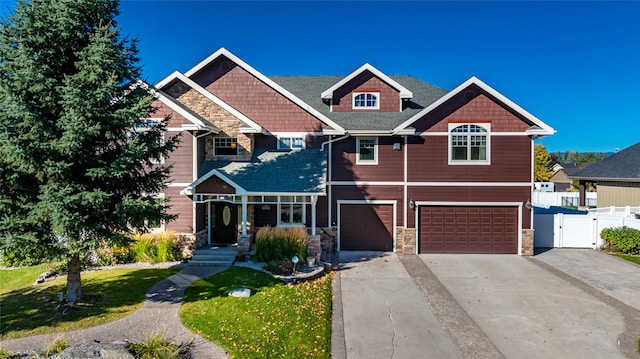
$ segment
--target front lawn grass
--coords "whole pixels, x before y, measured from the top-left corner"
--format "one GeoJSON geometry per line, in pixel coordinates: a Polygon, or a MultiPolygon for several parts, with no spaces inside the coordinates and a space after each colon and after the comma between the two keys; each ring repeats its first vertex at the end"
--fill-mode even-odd
{"type": "Polygon", "coordinates": [[[612,253],[612,255],[623,259],[637,264],[640,264],[640,256],[629,255],[617,253],[612,253]]]}
{"type": "Polygon", "coordinates": [[[90,327],[119,319],[137,310],[143,303],[145,295],[157,282],[178,272],[181,268],[119,268],[82,273],[83,300],[71,309],[60,306],[58,300],[58,292],[66,292],[66,276],[39,284],[34,284],[39,274],[46,271],[47,266],[42,265],[8,270],[0,270],[0,319],[1,339],[10,339],[46,333],[61,332],[90,327]]]}
{"type": "Polygon", "coordinates": [[[232,267],[223,272],[196,282],[186,290],[183,304],[180,311],[180,318],[188,328],[224,348],[232,358],[330,358],[331,318],[331,275],[296,285],[287,285],[263,272],[241,267],[232,267]],[[239,298],[227,296],[229,291],[240,287],[251,288],[252,296],[248,298],[239,298]]]}

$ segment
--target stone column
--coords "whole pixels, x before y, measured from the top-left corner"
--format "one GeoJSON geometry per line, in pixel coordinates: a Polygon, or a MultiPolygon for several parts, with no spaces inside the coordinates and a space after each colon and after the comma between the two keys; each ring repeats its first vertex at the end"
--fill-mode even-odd
{"type": "Polygon", "coordinates": [[[522,244],[521,255],[524,256],[533,256],[534,254],[534,229],[523,229],[522,232],[522,244]]]}
{"type": "Polygon", "coordinates": [[[307,242],[306,246],[307,252],[307,258],[315,258],[315,263],[317,264],[320,262],[322,249],[321,248],[321,235],[308,235],[307,238],[307,242]]]}
{"type": "Polygon", "coordinates": [[[238,244],[238,248],[237,257],[241,259],[241,260],[245,260],[250,253],[251,247],[252,238],[252,234],[241,234],[237,236],[238,244]]]}

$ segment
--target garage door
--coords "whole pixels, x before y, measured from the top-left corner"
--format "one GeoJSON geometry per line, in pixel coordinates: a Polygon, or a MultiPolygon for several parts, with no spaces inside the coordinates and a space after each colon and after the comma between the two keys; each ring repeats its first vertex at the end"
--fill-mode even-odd
{"type": "Polygon", "coordinates": [[[518,207],[508,207],[494,206],[490,207],[480,206],[422,206],[418,208],[420,213],[419,236],[419,253],[480,253],[517,254],[518,248],[518,207]]]}
{"type": "Polygon", "coordinates": [[[379,204],[340,204],[340,250],[360,250],[383,251],[393,251],[393,205],[379,204]]]}

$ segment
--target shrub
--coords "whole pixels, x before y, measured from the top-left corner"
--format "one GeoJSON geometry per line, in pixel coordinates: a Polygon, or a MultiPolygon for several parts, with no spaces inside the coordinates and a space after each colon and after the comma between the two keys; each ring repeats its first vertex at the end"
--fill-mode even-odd
{"type": "Polygon", "coordinates": [[[67,339],[63,337],[64,338],[58,338],[47,348],[46,353],[46,357],[49,357],[55,354],[60,354],[62,351],[70,346],[70,341],[67,339]]]}
{"type": "Polygon", "coordinates": [[[281,261],[272,260],[266,263],[265,270],[277,275],[289,275],[293,273],[293,264],[290,259],[280,260],[281,261]]]}
{"type": "Polygon", "coordinates": [[[284,228],[280,227],[272,228],[267,226],[260,229],[256,234],[256,260],[265,262],[276,261],[281,261],[292,258],[294,255],[299,257],[302,262],[306,257],[306,247],[307,233],[305,229],[301,227],[294,227],[284,228]]]}
{"type": "Polygon", "coordinates": [[[6,350],[1,347],[0,348],[0,359],[7,359],[11,358],[12,354],[11,352],[6,350]]]}
{"type": "Polygon", "coordinates": [[[624,226],[623,227],[611,228],[606,228],[601,231],[601,237],[606,243],[607,247],[615,251],[619,251],[626,254],[640,254],[640,230],[639,230],[624,226]]]}
{"type": "Polygon", "coordinates": [[[137,343],[130,343],[130,349],[133,353],[136,359],[178,359],[182,358],[181,348],[177,345],[157,334],[152,334],[146,341],[137,343]]]}
{"type": "Polygon", "coordinates": [[[174,261],[181,257],[176,247],[176,243],[179,239],[176,233],[172,231],[165,231],[158,233],[153,233],[135,234],[131,236],[132,244],[133,259],[137,262],[150,262],[154,263],[159,262],[174,261]]]}

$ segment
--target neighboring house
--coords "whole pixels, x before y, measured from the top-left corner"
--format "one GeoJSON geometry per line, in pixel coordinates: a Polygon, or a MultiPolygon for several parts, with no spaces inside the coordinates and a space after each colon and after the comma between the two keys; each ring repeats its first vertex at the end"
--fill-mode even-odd
{"type": "Polygon", "coordinates": [[[560,192],[566,191],[572,188],[572,180],[570,177],[577,172],[589,166],[595,162],[586,162],[581,164],[569,163],[556,163],[552,168],[552,175],[548,181],[554,183],[555,191],[560,192]]]}
{"type": "Polygon", "coordinates": [[[225,49],[220,49],[185,73],[175,72],[157,84],[157,119],[170,114],[169,134],[182,133],[181,146],[165,161],[174,165],[171,183],[164,194],[178,218],[165,226],[178,232],[205,235],[210,243],[234,243],[239,239],[244,242],[261,226],[306,226],[312,236],[334,236],[337,250],[381,250],[402,253],[528,253],[532,251],[532,211],[526,206],[533,189],[533,139],[555,133],[553,129],[475,77],[469,79],[451,91],[441,89],[410,76],[388,76],[367,63],[346,76],[285,76],[267,77],[225,49]]]}
{"type": "Polygon", "coordinates": [[[575,179],[580,181],[581,205],[584,205],[584,201],[585,184],[589,182],[593,182],[597,183],[598,200],[598,207],[623,206],[640,206],[640,143],[637,143],[581,170],[570,176],[571,179],[575,179]]]}

